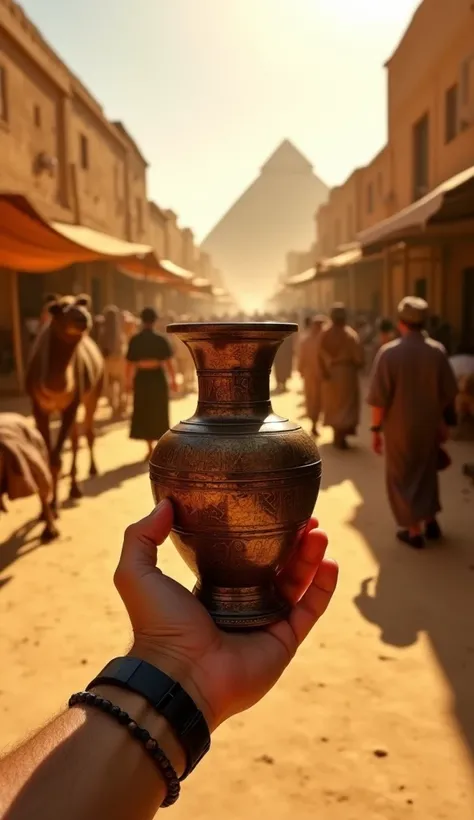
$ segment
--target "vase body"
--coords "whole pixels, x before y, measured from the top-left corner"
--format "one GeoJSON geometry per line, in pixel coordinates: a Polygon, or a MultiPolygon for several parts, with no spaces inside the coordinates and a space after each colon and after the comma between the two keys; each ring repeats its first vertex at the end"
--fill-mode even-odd
{"type": "Polygon", "coordinates": [[[168,498],[173,502],[175,514],[171,538],[177,549],[197,578],[195,592],[220,627],[228,629],[256,628],[275,622],[286,615],[287,605],[278,594],[275,583],[276,575],[291,557],[313,511],[320,485],[321,464],[316,444],[298,425],[274,414],[270,403],[270,372],[276,350],[284,338],[297,329],[296,325],[273,323],[200,323],[169,325],[168,332],[176,334],[190,349],[197,371],[199,390],[197,410],[191,418],[178,424],[160,439],[150,460],[150,475],[155,502],[168,498]]]}

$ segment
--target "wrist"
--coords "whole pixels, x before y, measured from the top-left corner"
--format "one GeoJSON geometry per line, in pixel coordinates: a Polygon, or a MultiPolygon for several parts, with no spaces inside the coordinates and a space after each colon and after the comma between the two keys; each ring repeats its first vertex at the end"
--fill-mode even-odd
{"type": "Polygon", "coordinates": [[[176,771],[177,775],[181,777],[186,767],[186,756],[184,751],[166,720],[160,715],[138,694],[115,686],[107,685],[93,687],[92,692],[108,700],[129,714],[138,725],[146,729],[163,750],[176,771]]]}
{"type": "Polygon", "coordinates": [[[198,709],[202,712],[211,734],[218,724],[216,717],[204,693],[204,687],[200,684],[196,671],[196,665],[189,660],[169,654],[154,643],[141,638],[136,640],[127,655],[147,662],[163,672],[179,684],[192,699],[198,709]]]}

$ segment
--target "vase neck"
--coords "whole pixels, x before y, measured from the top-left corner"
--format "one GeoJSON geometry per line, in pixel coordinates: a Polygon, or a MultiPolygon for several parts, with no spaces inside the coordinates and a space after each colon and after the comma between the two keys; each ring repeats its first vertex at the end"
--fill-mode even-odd
{"type": "Polygon", "coordinates": [[[264,419],[272,413],[270,397],[270,373],[276,352],[283,339],[296,329],[295,325],[274,323],[206,324],[170,325],[170,330],[178,335],[191,352],[197,371],[199,391],[196,416],[203,417],[225,418],[238,416],[264,419]]]}

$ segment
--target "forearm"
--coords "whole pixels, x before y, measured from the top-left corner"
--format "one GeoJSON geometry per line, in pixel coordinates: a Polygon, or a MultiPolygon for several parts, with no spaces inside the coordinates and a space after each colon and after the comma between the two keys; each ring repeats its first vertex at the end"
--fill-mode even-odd
{"type": "MultiPolygon", "coordinates": [[[[0,818],[11,820],[28,820],[33,817],[46,817],[50,820],[103,820],[110,817],[116,820],[146,820],[153,817],[166,796],[165,784],[157,767],[140,743],[133,738],[127,729],[110,716],[90,706],[76,706],[59,716],[35,736],[0,762],[0,818]]],[[[141,726],[148,729],[170,760],[179,775],[184,771],[185,762],[183,753],[167,724],[141,697],[116,687],[103,687],[94,691],[122,708],[141,726]]]]}

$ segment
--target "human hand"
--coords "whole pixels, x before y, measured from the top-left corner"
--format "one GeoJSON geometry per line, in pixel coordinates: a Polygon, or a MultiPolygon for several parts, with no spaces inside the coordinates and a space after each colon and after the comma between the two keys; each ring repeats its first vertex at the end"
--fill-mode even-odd
{"type": "Polygon", "coordinates": [[[383,436],[379,433],[372,433],[372,448],[374,453],[378,455],[382,455],[384,450],[383,443],[383,436]]]}
{"type": "Polygon", "coordinates": [[[337,583],[338,568],[335,562],[324,557],[327,544],[327,536],[317,528],[317,520],[311,519],[294,558],[280,574],[278,582],[281,593],[293,606],[287,619],[260,631],[235,634],[220,631],[197,598],[176,581],[166,576],[156,567],[157,545],[163,543],[171,529],[173,510],[170,501],[163,501],[145,518],[127,528],[119,564],[114,579],[130,618],[134,634],[134,643],[130,654],[152,663],[182,685],[204,714],[211,730],[232,715],[248,708],[262,698],[277,681],[301,644],[328,606],[337,583]]]}

